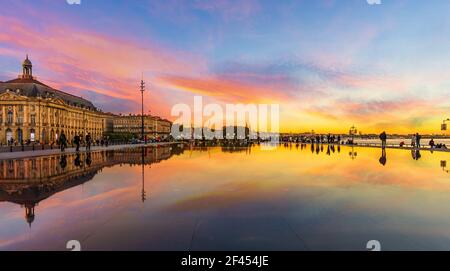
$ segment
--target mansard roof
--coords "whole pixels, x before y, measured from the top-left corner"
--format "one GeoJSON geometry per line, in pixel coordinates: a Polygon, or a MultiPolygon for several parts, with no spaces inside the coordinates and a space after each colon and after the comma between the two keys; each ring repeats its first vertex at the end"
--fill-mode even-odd
{"type": "Polygon", "coordinates": [[[62,100],[67,104],[73,106],[82,107],[91,110],[97,110],[93,103],[83,98],[67,93],[53,88],[39,81],[34,78],[19,78],[4,82],[0,82],[0,95],[8,90],[14,92],[20,91],[19,94],[29,97],[39,97],[45,98],[49,97],[54,98],[58,98],[62,100]]]}

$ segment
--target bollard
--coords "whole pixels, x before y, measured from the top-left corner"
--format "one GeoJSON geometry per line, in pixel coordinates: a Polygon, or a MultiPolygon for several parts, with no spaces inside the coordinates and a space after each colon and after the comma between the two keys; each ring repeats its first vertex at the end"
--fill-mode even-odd
{"type": "Polygon", "coordinates": [[[35,151],[35,145],[33,143],[32,148],[32,150],[35,151]]]}
{"type": "Polygon", "coordinates": [[[21,146],[22,153],[25,149],[24,148],[24,147],[23,143],[21,146]]]}
{"type": "Polygon", "coordinates": [[[11,144],[10,148],[10,152],[13,152],[13,149],[11,144]]]}

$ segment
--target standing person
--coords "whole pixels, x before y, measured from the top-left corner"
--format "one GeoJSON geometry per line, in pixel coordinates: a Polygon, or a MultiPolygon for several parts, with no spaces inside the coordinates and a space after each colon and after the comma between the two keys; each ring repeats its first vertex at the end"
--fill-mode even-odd
{"type": "Polygon", "coordinates": [[[67,145],[67,139],[65,134],[62,130],[59,140],[61,152],[64,152],[67,145]]]}
{"type": "Polygon", "coordinates": [[[80,136],[76,134],[74,138],[74,142],[76,146],[76,152],[79,152],[80,145],[81,141],[80,143],[81,139],[80,136]]]}
{"type": "Polygon", "coordinates": [[[416,135],[413,135],[412,139],[411,140],[411,147],[414,148],[415,148],[416,142],[416,135]]]}
{"type": "Polygon", "coordinates": [[[386,148],[387,136],[385,131],[384,131],[379,135],[381,136],[379,136],[382,143],[382,149],[385,149],[386,148]]]}
{"type": "Polygon", "coordinates": [[[88,133],[85,138],[86,144],[86,151],[90,151],[91,149],[91,143],[92,139],[90,133],[88,133]]]}
{"type": "Polygon", "coordinates": [[[421,135],[418,133],[416,133],[416,144],[417,148],[420,148],[421,146],[420,142],[421,140],[421,135]]]}

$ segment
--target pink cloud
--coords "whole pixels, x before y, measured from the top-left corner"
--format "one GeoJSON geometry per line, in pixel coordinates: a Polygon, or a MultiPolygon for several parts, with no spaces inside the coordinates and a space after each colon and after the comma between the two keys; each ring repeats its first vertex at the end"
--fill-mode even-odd
{"type": "MultiPolygon", "coordinates": [[[[97,93],[126,100],[133,100],[138,88],[141,72],[144,71],[146,76],[159,74],[173,73],[190,74],[207,68],[205,60],[196,56],[167,48],[147,42],[142,45],[137,41],[116,38],[70,26],[60,25],[49,25],[39,30],[14,18],[0,16],[0,25],[9,25],[0,34],[0,41],[8,46],[0,49],[0,55],[16,57],[21,60],[27,52],[34,63],[35,73],[42,81],[51,82],[53,86],[65,90],[69,89],[75,91],[77,95],[82,95],[85,89],[97,93]]],[[[20,62],[18,62],[17,72],[20,72],[20,62]]]]}

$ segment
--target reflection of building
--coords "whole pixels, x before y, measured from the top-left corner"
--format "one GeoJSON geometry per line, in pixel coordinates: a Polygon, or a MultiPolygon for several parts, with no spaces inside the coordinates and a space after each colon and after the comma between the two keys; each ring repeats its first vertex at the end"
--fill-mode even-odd
{"type": "Polygon", "coordinates": [[[55,156],[9,160],[4,160],[0,161],[0,202],[5,201],[15,203],[25,207],[25,217],[28,223],[32,224],[35,214],[35,207],[40,202],[50,197],[58,192],[66,190],[89,181],[99,172],[105,167],[113,166],[118,164],[147,165],[158,163],[169,158],[173,155],[177,155],[182,153],[184,149],[175,145],[156,148],[145,148],[143,153],[140,151],[128,149],[105,151],[100,151],[88,153],[71,154],[55,156]]]}
{"type": "Polygon", "coordinates": [[[94,139],[99,138],[105,130],[105,115],[101,112],[88,100],[57,90],[38,81],[33,77],[32,64],[27,55],[22,65],[23,73],[16,79],[0,83],[0,142],[4,144],[11,141],[19,142],[26,141],[33,141],[49,143],[57,140],[59,134],[63,131],[70,140],[76,134],[80,134],[91,133],[94,139]]]}
{"type": "MultiPolygon", "coordinates": [[[[165,139],[170,135],[172,122],[155,116],[148,115],[144,115],[144,134],[149,138],[158,138],[165,139]]],[[[114,133],[132,134],[137,136],[138,138],[141,134],[142,120],[141,115],[119,115],[114,118],[114,133]]]]}

